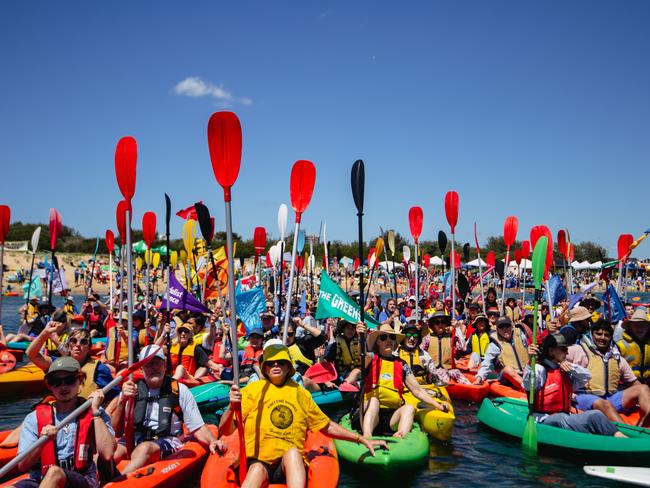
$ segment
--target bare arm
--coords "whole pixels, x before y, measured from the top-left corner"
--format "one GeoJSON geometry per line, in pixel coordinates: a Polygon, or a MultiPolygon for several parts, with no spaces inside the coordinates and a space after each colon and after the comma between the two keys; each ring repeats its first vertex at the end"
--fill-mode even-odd
{"type": "Polygon", "coordinates": [[[51,358],[45,356],[40,352],[45,342],[55,334],[57,327],[54,322],[49,322],[40,334],[31,342],[26,351],[26,353],[30,360],[38,367],[44,371],[48,370],[52,360],[51,358]]]}
{"type": "MultiPolygon", "coordinates": [[[[101,415],[93,418],[95,441],[97,452],[100,458],[107,460],[111,460],[116,448],[116,441],[114,437],[110,432],[107,425],[101,415]]],[[[92,400],[92,404],[91,408],[93,414],[100,414],[100,405],[103,403],[104,395],[101,390],[96,390],[89,395],[89,399],[92,400]]]]}
{"type": "Polygon", "coordinates": [[[345,440],[359,444],[363,444],[370,452],[374,457],[375,453],[375,447],[382,447],[387,448],[386,442],[382,440],[375,440],[367,439],[358,434],[347,429],[335,422],[330,420],[329,424],[321,430],[322,433],[332,438],[336,439],[345,440]]]}
{"type": "Polygon", "coordinates": [[[448,411],[448,406],[435,400],[424,388],[422,388],[413,375],[408,375],[403,379],[406,385],[416,398],[434,407],[439,410],[448,411]]]}

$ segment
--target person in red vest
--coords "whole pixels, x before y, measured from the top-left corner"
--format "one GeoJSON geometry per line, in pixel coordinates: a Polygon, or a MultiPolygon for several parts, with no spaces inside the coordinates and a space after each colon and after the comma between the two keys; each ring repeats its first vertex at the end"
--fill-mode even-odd
{"type": "Polygon", "coordinates": [[[24,452],[44,434],[52,439],[41,447],[33,450],[19,464],[19,470],[24,471],[30,470],[29,478],[20,481],[15,484],[17,488],[54,487],[97,488],[99,484],[96,466],[93,455],[96,452],[101,460],[110,462],[115,451],[116,443],[110,419],[101,406],[104,396],[100,389],[90,393],[88,398],[93,404],[73,422],[57,430],[56,426],[84,400],[77,396],[85,377],[78,362],[71,357],[61,357],[52,362],[45,377],[46,384],[52,395],[45,398],[25,419],[22,425],[18,453],[24,452]]]}
{"type": "MultiPolygon", "coordinates": [[[[535,366],[535,372],[534,383],[535,387],[534,406],[534,415],[536,422],[573,431],[608,436],[625,437],[601,411],[591,410],[581,413],[571,413],[571,403],[574,390],[582,388],[591,378],[591,374],[589,370],[566,360],[569,343],[563,334],[553,334],[544,338],[539,362],[535,366]]],[[[523,388],[530,391],[530,366],[527,365],[523,377],[523,388]]],[[[534,344],[528,346],[530,356],[539,354],[539,347],[534,344]]]]}

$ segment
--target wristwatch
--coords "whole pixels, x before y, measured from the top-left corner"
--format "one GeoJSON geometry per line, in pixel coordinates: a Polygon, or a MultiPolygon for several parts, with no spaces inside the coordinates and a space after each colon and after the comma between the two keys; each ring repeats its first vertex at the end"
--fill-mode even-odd
{"type": "Polygon", "coordinates": [[[96,412],[92,414],[92,417],[95,418],[100,418],[101,416],[101,412],[96,412]]]}

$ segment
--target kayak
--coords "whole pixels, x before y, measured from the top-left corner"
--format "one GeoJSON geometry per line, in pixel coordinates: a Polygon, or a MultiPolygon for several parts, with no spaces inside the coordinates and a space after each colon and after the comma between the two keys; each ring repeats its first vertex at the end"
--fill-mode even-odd
{"type": "MultiPolygon", "coordinates": [[[[588,456],[598,455],[623,458],[627,461],[633,459],[646,459],[650,452],[650,430],[619,423],[614,423],[620,431],[629,438],[621,438],[576,432],[538,423],[536,426],[538,443],[542,446],[548,446],[553,447],[556,454],[558,450],[571,451],[573,458],[577,454],[582,454],[588,456]]],[[[500,433],[521,439],[525,427],[528,414],[528,406],[526,402],[518,399],[505,398],[485,399],[482,403],[477,416],[479,421],[488,427],[500,433]]]]}
{"type": "Polygon", "coordinates": [[[4,466],[16,456],[17,450],[17,443],[7,444],[9,445],[3,445],[3,443],[9,434],[13,432],[12,430],[8,430],[0,432],[0,467],[4,466]]]}
{"type": "MultiPolygon", "coordinates": [[[[7,349],[14,349],[24,351],[27,349],[31,342],[25,341],[21,341],[19,342],[11,342],[7,343],[7,349]]],[[[106,344],[106,337],[96,337],[91,339],[91,344],[94,345],[100,343],[106,344]]]]}
{"type": "Polygon", "coordinates": [[[445,388],[432,385],[422,385],[436,400],[448,404],[449,411],[445,412],[433,408],[420,401],[410,392],[405,392],[403,396],[406,403],[413,405],[416,409],[416,414],[415,419],[420,425],[422,429],[433,438],[442,442],[450,442],[455,420],[453,406],[445,388]]]}
{"type": "Polygon", "coordinates": [[[505,385],[501,383],[498,380],[489,382],[489,390],[490,396],[495,397],[504,397],[520,399],[526,399],[526,394],[524,391],[516,389],[510,386],[505,385]]]}
{"type": "Polygon", "coordinates": [[[45,375],[43,371],[32,363],[15,369],[6,373],[0,374],[0,391],[5,399],[23,397],[33,395],[35,396],[46,392],[44,377],[45,375]]]}
{"type": "MultiPolygon", "coordinates": [[[[397,438],[390,436],[373,436],[373,439],[385,440],[388,445],[388,449],[376,449],[374,458],[365,446],[354,442],[339,440],[334,441],[340,458],[348,463],[387,471],[426,464],[429,456],[429,441],[426,433],[422,431],[418,423],[414,422],[412,429],[404,438],[397,438]]],[[[350,415],[346,414],[338,423],[346,428],[352,431],[350,415]]]]}
{"type": "Polygon", "coordinates": [[[616,466],[584,466],[584,471],[589,475],[618,481],[641,486],[650,487],[650,468],[638,467],[616,466]]]}
{"type": "Polygon", "coordinates": [[[230,385],[216,382],[206,383],[190,388],[190,390],[196,401],[200,411],[203,413],[213,413],[215,411],[228,405],[229,399],[230,385]]]}
{"type": "MultiPolygon", "coordinates": [[[[309,462],[306,486],[310,488],[333,488],[338,485],[339,473],[338,456],[333,440],[319,432],[315,433],[308,430],[304,451],[304,456],[309,462]]],[[[225,452],[210,456],[204,466],[201,478],[201,488],[215,488],[236,487],[241,486],[238,482],[239,442],[238,432],[234,431],[231,435],[220,438],[226,443],[228,448],[225,452]]],[[[272,484],[268,487],[285,487],[286,485],[272,484]]]]}
{"type": "MultiPolygon", "coordinates": [[[[207,450],[194,440],[189,440],[184,444],[183,448],[166,458],[147,465],[129,474],[122,479],[107,483],[104,487],[119,488],[139,488],[145,486],[149,488],[186,486],[188,481],[198,471],[207,455],[207,450]]],[[[11,485],[21,479],[27,478],[28,474],[24,474],[1,485],[0,488],[11,485]]],[[[214,436],[218,435],[218,428],[213,425],[208,425],[214,436]]],[[[128,460],[123,460],[118,465],[118,469],[123,468],[128,464],[128,460]]]]}
{"type": "MultiPolygon", "coordinates": [[[[485,382],[479,385],[458,383],[452,380],[452,382],[446,386],[446,388],[450,398],[456,400],[461,400],[478,404],[489,394],[490,386],[488,382],[485,382]]],[[[470,382],[470,383],[474,381],[474,375],[465,372],[464,375],[470,382]]]]}

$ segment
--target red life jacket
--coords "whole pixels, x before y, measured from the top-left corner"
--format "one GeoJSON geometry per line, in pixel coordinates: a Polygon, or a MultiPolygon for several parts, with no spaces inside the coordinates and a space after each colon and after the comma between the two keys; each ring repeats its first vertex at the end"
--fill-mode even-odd
{"type": "MultiPolygon", "coordinates": [[[[365,392],[369,392],[376,388],[379,384],[382,359],[378,354],[374,354],[370,368],[369,366],[368,378],[365,383],[365,392]]],[[[403,361],[397,358],[393,361],[393,385],[400,398],[402,398],[404,390],[403,375],[403,361]]]]}
{"type": "Polygon", "coordinates": [[[256,350],[250,345],[245,348],[242,363],[241,361],[241,366],[244,367],[252,366],[253,364],[257,363],[259,358],[263,355],[263,349],[256,350]]]}
{"type": "Polygon", "coordinates": [[[535,411],[541,413],[553,414],[562,412],[569,413],[571,408],[571,400],[573,392],[573,387],[569,375],[559,368],[555,369],[547,369],[547,378],[543,389],[535,392],[534,407],[535,411]]]}
{"type": "Polygon", "coordinates": [[[215,363],[220,364],[224,366],[228,366],[229,365],[229,361],[228,360],[224,358],[220,358],[220,353],[222,342],[223,341],[215,341],[212,353],[212,359],[215,363]]]}
{"type": "MultiPolygon", "coordinates": [[[[83,474],[92,462],[92,457],[94,442],[94,427],[91,409],[89,407],[77,420],[77,426],[74,453],[74,470],[83,474]]],[[[55,425],[53,403],[52,397],[48,397],[43,402],[38,404],[35,408],[37,421],[37,431],[39,434],[46,425],[55,425]]],[[[50,466],[58,465],[58,460],[56,452],[55,440],[50,439],[45,444],[41,452],[41,472],[44,476],[50,466]]]]}

